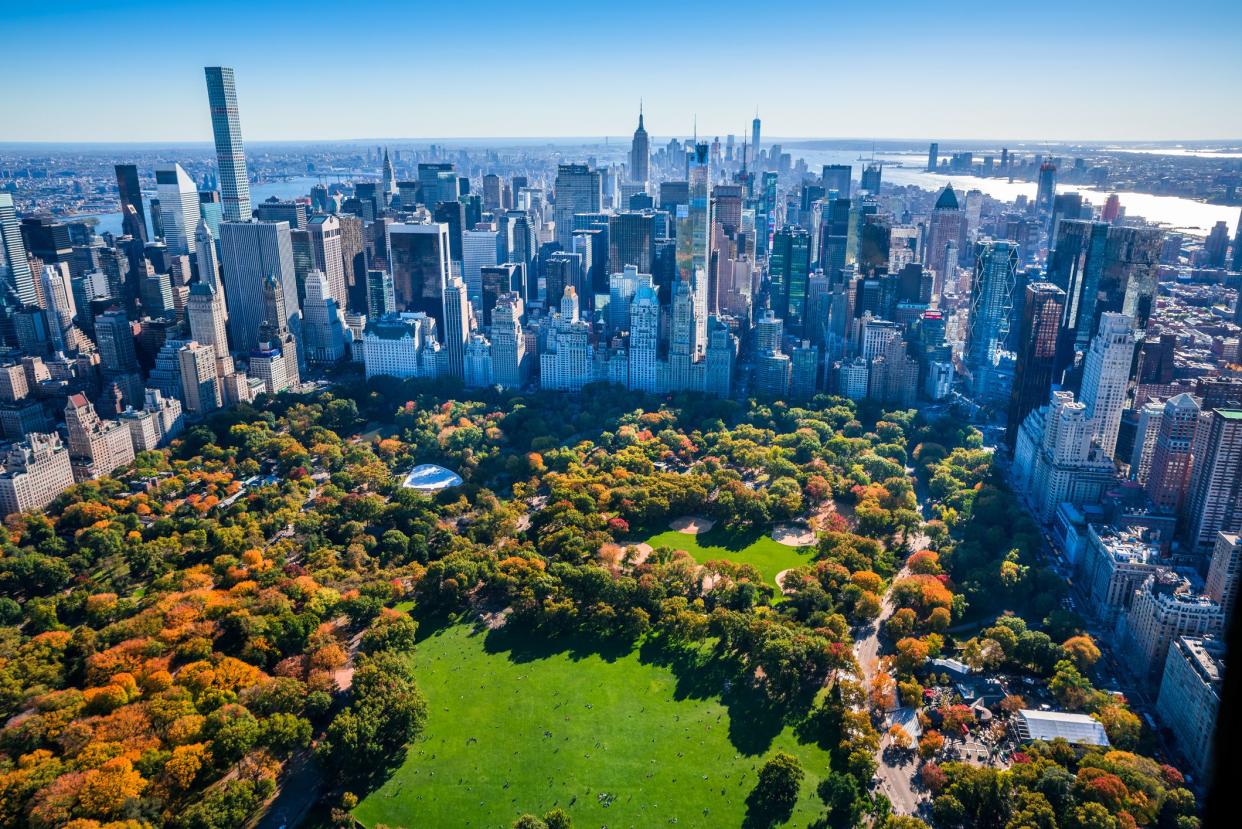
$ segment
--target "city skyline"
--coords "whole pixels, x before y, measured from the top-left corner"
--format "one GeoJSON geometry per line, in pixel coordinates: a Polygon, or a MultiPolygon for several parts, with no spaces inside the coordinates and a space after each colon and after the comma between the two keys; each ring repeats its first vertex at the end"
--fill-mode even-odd
{"type": "Polygon", "coordinates": [[[70,20],[53,9],[29,5],[10,14],[10,61],[40,65],[40,84],[6,84],[0,103],[27,116],[7,123],[0,141],[202,141],[212,135],[208,112],[200,105],[203,65],[234,66],[240,85],[238,100],[249,141],[336,140],[388,135],[430,138],[625,136],[641,99],[652,136],[690,134],[696,119],[700,135],[745,134],[756,103],[767,135],[914,138],[963,135],[985,140],[1235,140],[1242,136],[1242,111],[1226,105],[1234,93],[1230,80],[1242,74],[1242,59],[1230,39],[1241,12],[1226,0],[1194,0],[1173,20],[1141,12],[1165,7],[1152,1],[1082,7],[1058,0],[1034,12],[975,3],[958,4],[954,14],[923,20],[914,4],[900,3],[894,10],[902,24],[881,26],[863,9],[800,7],[746,21],[750,41],[802,55],[798,74],[752,69],[731,50],[696,49],[693,45],[736,37],[738,10],[717,7],[718,15],[640,2],[626,13],[657,13],[663,25],[645,32],[631,52],[617,48],[604,14],[552,2],[533,10],[488,3],[465,10],[424,10],[384,4],[366,19],[394,37],[417,36],[425,66],[452,65],[454,72],[410,76],[393,71],[382,50],[339,50],[346,72],[329,60],[307,60],[307,44],[324,39],[327,4],[311,0],[296,18],[279,11],[227,3],[156,4],[142,1],[121,17],[112,8],[80,9],[70,20]],[[937,90],[900,96],[900,107],[879,90],[918,92],[931,66],[945,60],[957,65],[970,84],[966,102],[949,107],[937,90]],[[567,65],[607,74],[607,95],[573,94],[573,107],[551,94],[567,65]],[[529,94],[515,94],[504,67],[487,57],[527,36],[547,45],[521,54],[529,94]],[[117,108],[114,99],[138,77],[149,77],[145,90],[159,106],[117,108]],[[1027,77],[1038,76],[1040,89],[1083,89],[1079,95],[1016,95],[1027,77]],[[688,73],[707,80],[689,103],[679,79],[688,73]],[[831,84],[835,74],[865,71],[867,83],[831,84]],[[576,23],[582,31],[573,39],[536,39],[576,23]],[[145,43],[141,53],[114,49],[116,41],[138,37],[145,43]],[[58,43],[57,60],[47,61],[48,42],[58,43]],[[1107,84],[1107,95],[1091,94],[1092,84],[1107,84]],[[185,31],[186,38],[168,38],[169,30],[185,31]],[[1062,57],[1048,61],[1050,43],[1062,57]],[[1164,102],[1178,101],[1174,118],[1164,102]],[[231,25],[243,14],[247,27],[231,25]]]}

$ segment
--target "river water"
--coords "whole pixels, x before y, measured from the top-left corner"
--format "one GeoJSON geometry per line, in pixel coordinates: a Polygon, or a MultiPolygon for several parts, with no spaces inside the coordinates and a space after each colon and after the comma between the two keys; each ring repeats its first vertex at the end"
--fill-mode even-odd
{"type": "MultiPolygon", "coordinates": [[[[1109,195],[1116,192],[1128,218],[1137,216],[1189,235],[1206,236],[1217,221],[1225,221],[1232,234],[1237,228],[1241,211],[1237,206],[1213,205],[1185,198],[1119,191],[1101,190],[1086,185],[1058,186],[1058,193],[1080,192],[1088,202],[1101,207],[1109,195]]],[[[884,182],[901,185],[914,186],[929,190],[939,190],[950,183],[957,189],[976,189],[997,200],[1009,202],[1024,194],[1032,201],[1036,195],[1036,182],[1012,181],[1002,178],[983,178],[970,175],[955,175],[925,172],[926,155],[907,154],[875,154],[876,161],[903,163],[902,167],[885,166],[882,176],[884,182]]],[[[858,152],[802,150],[790,149],[792,156],[805,158],[812,172],[818,172],[824,164],[852,164],[855,168],[855,177],[860,178],[862,169],[868,162],[858,160],[858,152]]]]}

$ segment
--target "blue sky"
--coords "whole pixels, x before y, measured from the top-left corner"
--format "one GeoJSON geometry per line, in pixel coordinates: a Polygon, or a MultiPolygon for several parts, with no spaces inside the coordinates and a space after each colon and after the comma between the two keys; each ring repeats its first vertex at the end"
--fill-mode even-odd
{"type": "Polygon", "coordinates": [[[248,141],[357,138],[628,135],[642,97],[649,131],[656,135],[687,134],[697,113],[700,135],[742,133],[758,104],[766,135],[786,137],[1084,139],[1242,139],[1242,0],[1048,0],[1020,5],[993,0],[853,2],[596,2],[462,0],[390,3],[302,0],[290,3],[5,0],[5,83],[0,85],[0,141],[205,141],[211,139],[202,66],[219,63],[236,68],[243,130],[248,141]]]}

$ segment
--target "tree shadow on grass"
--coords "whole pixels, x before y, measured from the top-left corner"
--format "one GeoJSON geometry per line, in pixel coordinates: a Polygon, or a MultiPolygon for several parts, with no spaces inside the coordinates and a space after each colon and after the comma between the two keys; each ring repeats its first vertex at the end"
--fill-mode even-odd
{"type": "Polygon", "coordinates": [[[543,632],[526,630],[511,624],[502,628],[489,630],[481,625],[481,633],[485,631],[484,650],[490,654],[505,654],[513,663],[528,663],[563,654],[576,661],[592,656],[596,656],[611,663],[633,652],[636,647],[635,643],[623,637],[595,637],[582,633],[570,633],[559,635],[550,635],[543,632]]]}
{"type": "Polygon", "coordinates": [[[729,739],[734,748],[743,756],[757,756],[767,752],[775,738],[784,728],[790,715],[790,705],[770,699],[764,691],[743,680],[741,667],[735,660],[721,657],[702,647],[673,644],[653,635],[647,638],[640,649],[640,657],[644,662],[669,668],[677,680],[673,695],[676,700],[718,698],[729,713],[729,739]]]}

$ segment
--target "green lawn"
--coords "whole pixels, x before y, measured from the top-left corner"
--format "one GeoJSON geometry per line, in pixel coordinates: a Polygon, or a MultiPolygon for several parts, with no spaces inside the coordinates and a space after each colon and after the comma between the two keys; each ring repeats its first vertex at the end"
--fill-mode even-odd
{"type": "Polygon", "coordinates": [[[355,816],[368,827],[381,823],[395,827],[508,827],[523,811],[539,814],[558,806],[569,811],[577,827],[742,827],[759,766],[775,750],[785,750],[799,756],[807,773],[790,825],[806,826],[824,810],[814,790],[829,767],[829,754],[818,745],[800,742],[793,729],[749,691],[725,690],[722,675],[693,654],[660,652],[653,644],[625,653],[606,653],[499,632],[485,633],[460,624],[437,631],[420,642],[414,656],[418,681],[430,710],[425,735],[411,747],[401,768],[357,805],[355,816]]]}
{"type": "Polygon", "coordinates": [[[664,546],[677,550],[684,550],[701,563],[711,560],[722,559],[754,565],[769,583],[775,585],[775,576],[786,569],[802,566],[810,563],[815,551],[813,547],[795,548],[776,542],[767,534],[754,533],[738,534],[718,526],[707,532],[696,536],[673,530],[658,533],[645,539],[653,548],[664,546]]]}

